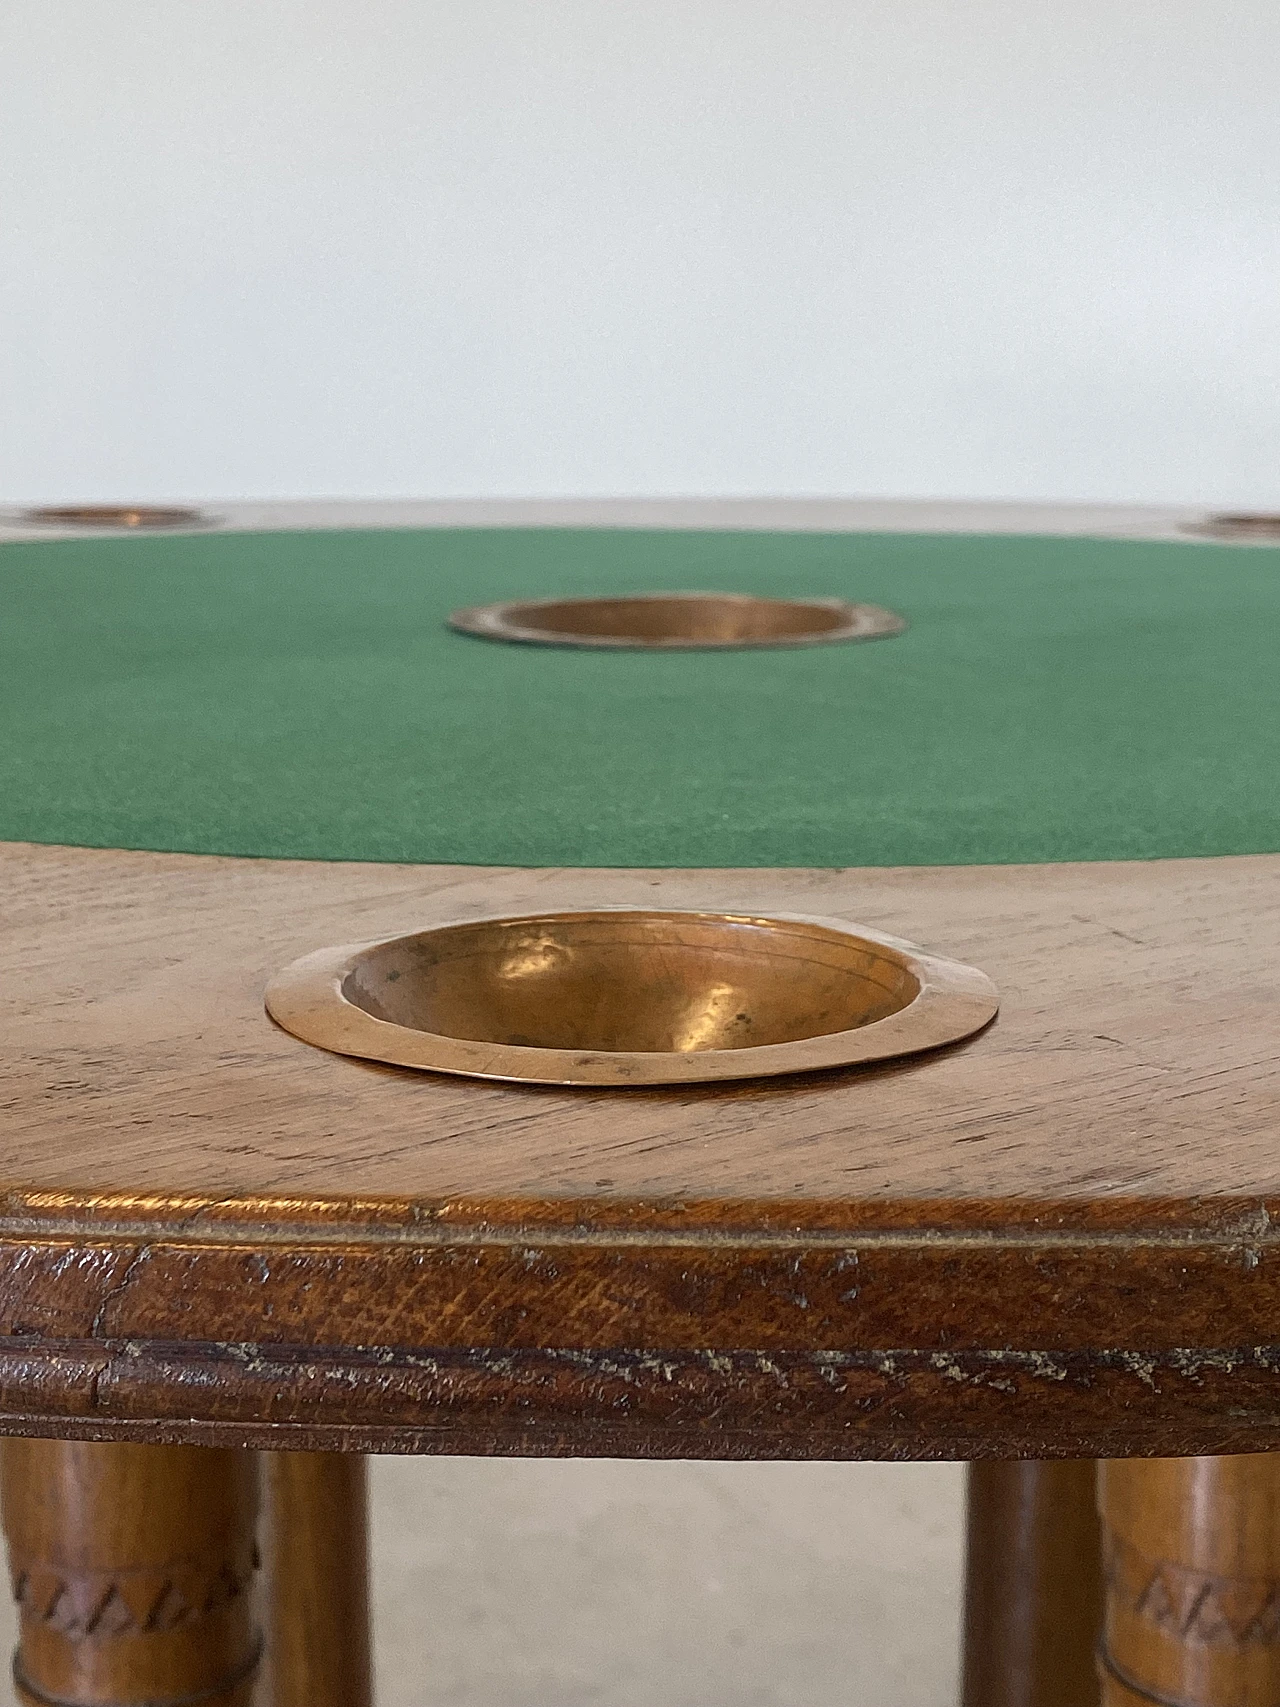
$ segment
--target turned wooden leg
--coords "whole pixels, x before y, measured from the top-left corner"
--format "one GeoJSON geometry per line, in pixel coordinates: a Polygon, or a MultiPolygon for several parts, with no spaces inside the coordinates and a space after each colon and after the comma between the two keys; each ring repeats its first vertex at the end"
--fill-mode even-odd
{"type": "Polygon", "coordinates": [[[255,1455],[241,1451],[12,1439],[0,1450],[0,1495],[21,1633],[13,1671],[18,1698],[31,1707],[161,1707],[198,1702],[204,1707],[248,1707],[262,1644],[252,1616],[258,1469],[255,1455]]]}
{"type": "Polygon", "coordinates": [[[969,1468],[962,1707],[1096,1707],[1099,1698],[1095,1654],[1101,1619],[1101,1552],[1095,1504],[1096,1463],[1089,1460],[1060,1462],[978,1462],[969,1468]]]}
{"type": "Polygon", "coordinates": [[[1100,1471],[1099,1492],[1107,1576],[1105,1635],[1100,1660],[1105,1707],[1148,1707],[1152,1701],[1176,1707],[1280,1707],[1280,1455],[1261,1455],[1106,1462],[1100,1471]]]}
{"type": "Polygon", "coordinates": [[[367,1464],[359,1455],[309,1452],[282,1452],[263,1455],[268,1494],[267,1557],[270,1707],[368,1707],[372,1697],[368,1595],[367,1464]]]}

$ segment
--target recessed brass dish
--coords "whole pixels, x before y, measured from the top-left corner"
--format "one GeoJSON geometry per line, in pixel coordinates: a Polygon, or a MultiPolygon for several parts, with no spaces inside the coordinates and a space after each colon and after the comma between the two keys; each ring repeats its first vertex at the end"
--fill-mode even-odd
{"type": "Polygon", "coordinates": [[[695,592],[656,592],[622,596],[514,601],[453,611],[448,621],[455,629],[487,639],[528,644],[600,648],[682,649],[804,646],[879,638],[901,633],[907,625],[900,616],[881,607],[830,598],[769,598],[742,594],[695,592]]]}
{"type": "Polygon", "coordinates": [[[1212,515],[1201,521],[1183,524],[1182,531],[1206,537],[1243,543],[1280,544],[1280,512],[1235,512],[1212,515]]]}
{"type": "Polygon", "coordinates": [[[35,507],[20,512],[16,518],[21,524],[67,528],[138,530],[205,527],[212,524],[216,518],[198,509],[174,506],[72,505],[35,507]]]}
{"type": "Polygon", "coordinates": [[[839,919],[698,912],[604,909],[494,918],[442,926],[372,944],[323,949],[291,964],[273,979],[266,993],[266,1009],[285,1030],[323,1049],[393,1064],[471,1077],[564,1085],[635,1086],[745,1079],[885,1060],[954,1042],[982,1028],[998,1011],[996,988],[982,972],[839,919]]]}

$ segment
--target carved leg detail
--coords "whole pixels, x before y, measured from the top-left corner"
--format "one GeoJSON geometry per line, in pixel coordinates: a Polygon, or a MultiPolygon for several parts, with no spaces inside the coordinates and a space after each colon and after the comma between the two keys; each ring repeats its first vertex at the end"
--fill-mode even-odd
{"type": "Polygon", "coordinates": [[[238,1451],[13,1439],[0,1449],[0,1494],[21,1636],[13,1667],[17,1694],[30,1707],[248,1707],[262,1644],[253,1617],[257,1467],[255,1455],[238,1451]]]}
{"type": "Polygon", "coordinates": [[[1098,1488],[1107,1576],[1106,1625],[1101,1661],[1105,1707],[1261,1707],[1280,1707],[1280,1454],[1113,1462],[1103,1465],[1098,1488]]]}
{"type": "Polygon", "coordinates": [[[270,1694],[271,1707],[369,1707],[372,1698],[368,1596],[368,1555],[366,1463],[362,1456],[333,1453],[282,1452],[263,1455],[268,1495],[267,1558],[270,1694]]]}
{"type": "Polygon", "coordinates": [[[1061,1462],[979,1462],[969,1469],[962,1707],[1096,1707],[1099,1698],[1095,1654],[1101,1619],[1101,1552],[1095,1504],[1096,1464],[1093,1460],[1061,1462]]]}

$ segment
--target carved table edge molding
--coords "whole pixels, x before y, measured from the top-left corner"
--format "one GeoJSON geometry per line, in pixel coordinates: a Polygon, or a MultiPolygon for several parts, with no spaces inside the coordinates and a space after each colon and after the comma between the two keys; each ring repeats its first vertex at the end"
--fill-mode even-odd
{"type": "Polygon", "coordinates": [[[1124,1459],[1270,1453],[1280,1448],[1280,1417],[1266,1434],[1210,1420],[1194,1432],[1159,1425],[1149,1430],[1064,1437],[1059,1429],[1052,1437],[1007,1429],[994,1439],[957,1435],[938,1438],[904,1430],[875,1439],[721,1430],[715,1432],[537,1429],[509,1433],[481,1425],[469,1430],[422,1427],[382,1427],[300,1423],[224,1422],[160,1416],[112,1419],[0,1413],[0,1437],[248,1449],[267,1452],[336,1452],[365,1455],[639,1459],[738,1462],[947,1462],[1124,1459]]]}
{"type": "Polygon", "coordinates": [[[372,1452],[649,1457],[827,1459],[1182,1456],[1275,1449],[1280,1443],[1280,1346],[1177,1355],[889,1352],[805,1354],[639,1350],[469,1352],[124,1342],[44,1342],[0,1348],[0,1434],[372,1452]]]}

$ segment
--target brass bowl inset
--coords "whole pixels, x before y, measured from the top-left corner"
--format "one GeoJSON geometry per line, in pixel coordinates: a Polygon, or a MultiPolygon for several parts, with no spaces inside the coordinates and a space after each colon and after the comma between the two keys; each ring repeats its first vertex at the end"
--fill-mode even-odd
{"type": "Polygon", "coordinates": [[[885,637],[903,632],[907,623],[897,614],[872,604],[854,604],[835,598],[773,598],[731,593],[663,592],[611,597],[548,599],[499,603],[453,611],[448,620],[453,629],[487,639],[527,644],[599,648],[684,649],[805,646],[885,637]]]}
{"type": "Polygon", "coordinates": [[[117,505],[72,505],[68,506],[44,506],[24,510],[17,518],[22,524],[68,528],[107,529],[124,531],[177,528],[196,528],[211,525],[215,518],[197,509],[177,506],[117,505]]]}
{"type": "Polygon", "coordinates": [[[274,977],[266,993],[266,1009],[281,1026],[303,1040],[336,1053],[469,1077],[562,1085],[634,1086],[731,1080],[817,1070],[892,1058],[958,1041],[983,1027],[998,1011],[996,988],[982,972],[837,919],[700,912],[603,909],[483,920],[438,927],[372,944],[325,949],[294,962],[274,977]]]}
{"type": "Polygon", "coordinates": [[[1182,531],[1200,536],[1231,542],[1267,544],[1280,543],[1280,512],[1232,512],[1212,515],[1200,521],[1183,524],[1182,531]]]}

